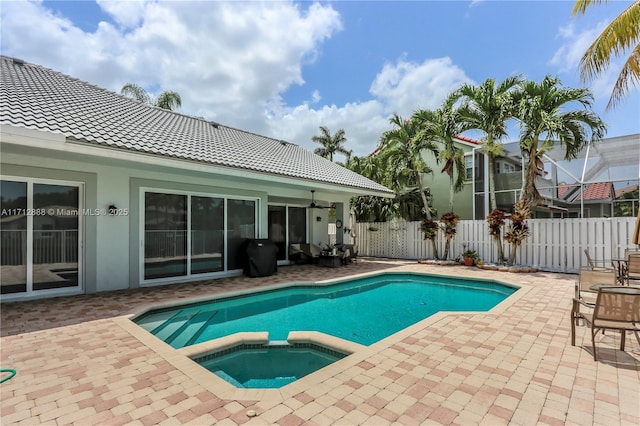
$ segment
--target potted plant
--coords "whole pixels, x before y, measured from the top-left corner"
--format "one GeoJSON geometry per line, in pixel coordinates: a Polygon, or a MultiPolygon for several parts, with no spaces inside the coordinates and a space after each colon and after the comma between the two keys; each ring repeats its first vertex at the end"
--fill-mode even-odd
{"type": "Polygon", "coordinates": [[[465,266],[473,266],[475,262],[475,261],[479,259],[479,257],[478,253],[474,250],[468,249],[463,252],[461,256],[462,256],[465,266]]]}

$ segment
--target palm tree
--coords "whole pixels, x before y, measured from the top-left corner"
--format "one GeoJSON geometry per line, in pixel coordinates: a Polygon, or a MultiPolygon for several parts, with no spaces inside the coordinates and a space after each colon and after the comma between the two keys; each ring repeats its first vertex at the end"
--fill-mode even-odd
{"type": "Polygon", "coordinates": [[[431,207],[428,201],[422,181],[423,174],[432,173],[432,169],[426,164],[422,156],[422,150],[430,150],[437,156],[438,152],[435,143],[423,138],[418,139],[419,126],[416,120],[403,120],[398,114],[394,114],[389,121],[396,127],[384,133],[381,138],[380,150],[377,155],[385,166],[388,172],[389,180],[394,184],[390,187],[396,191],[417,187],[421,195],[425,215],[430,221],[431,217],[431,207]]]}
{"type": "Polygon", "coordinates": [[[431,226],[435,224],[435,232],[425,234],[425,238],[431,241],[434,257],[438,259],[438,253],[436,241],[437,231],[437,225],[432,219],[430,203],[422,181],[422,175],[434,172],[425,162],[422,155],[424,150],[432,151],[437,158],[438,154],[437,145],[430,140],[419,135],[421,128],[419,122],[413,119],[404,121],[398,114],[394,114],[389,121],[396,127],[384,133],[381,138],[380,151],[375,155],[380,156],[380,160],[387,170],[390,181],[394,184],[390,187],[397,192],[403,192],[417,187],[423,206],[422,211],[426,218],[424,222],[431,226]]]}
{"type": "MultiPolygon", "coordinates": [[[[615,84],[606,109],[608,110],[618,104],[628,91],[630,83],[635,86],[640,80],[640,0],[635,0],[617,17],[609,24],[590,46],[584,54],[580,62],[580,68],[581,78],[583,82],[591,80],[605,71],[609,65],[612,55],[618,56],[628,49],[632,49],[631,54],[623,66],[615,84]]],[[[571,15],[584,14],[589,5],[602,3],[602,0],[576,0],[573,10],[571,15]]]]}
{"type": "Polygon", "coordinates": [[[462,189],[466,174],[466,166],[464,160],[464,151],[456,145],[454,138],[470,128],[470,124],[462,118],[460,109],[455,107],[456,96],[452,93],[438,110],[420,110],[415,113],[412,119],[419,123],[420,129],[418,137],[434,144],[440,144],[441,148],[438,154],[438,159],[444,161],[444,166],[441,172],[448,174],[450,183],[449,200],[449,211],[453,212],[454,194],[462,189]]]}
{"type": "Polygon", "coordinates": [[[329,130],[326,126],[320,126],[321,136],[312,136],[312,141],[320,144],[323,146],[314,150],[314,153],[330,160],[333,161],[333,157],[335,153],[340,153],[346,155],[348,161],[352,153],[353,152],[344,148],[344,144],[346,141],[345,133],[344,129],[340,129],[332,136],[329,130]]]}
{"type": "Polygon", "coordinates": [[[488,159],[488,178],[490,208],[491,212],[497,208],[495,189],[495,157],[504,155],[504,149],[500,141],[503,137],[507,136],[506,123],[513,117],[514,109],[513,92],[523,80],[520,76],[512,76],[497,84],[493,78],[488,78],[479,86],[465,84],[456,92],[456,96],[463,100],[462,115],[464,120],[469,124],[471,129],[475,129],[484,133],[483,142],[483,151],[488,159]]]}
{"type": "Polygon", "coordinates": [[[128,97],[143,103],[155,106],[163,109],[172,110],[181,107],[181,97],[177,92],[169,91],[164,91],[159,94],[158,98],[154,100],[146,91],[144,88],[134,83],[126,83],[121,90],[121,94],[128,97]]]}
{"type": "MultiPolygon", "coordinates": [[[[385,221],[395,214],[397,205],[393,199],[371,196],[360,196],[352,198],[350,203],[356,215],[356,220],[360,222],[366,222],[371,221],[376,222],[385,221]]],[[[345,166],[346,168],[385,186],[390,187],[392,183],[378,155],[369,155],[364,157],[353,156],[349,158],[345,166]]]]}
{"type": "Polygon", "coordinates": [[[455,137],[469,128],[469,123],[462,119],[461,112],[455,105],[458,96],[454,93],[444,101],[442,106],[436,110],[421,110],[416,112],[412,119],[419,123],[420,129],[418,138],[442,146],[437,158],[445,163],[441,172],[449,175],[449,199],[448,212],[443,215],[441,219],[444,225],[446,243],[445,246],[444,259],[448,259],[451,239],[455,236],[457,220],[453,212],[454,206],[454,193],[462,190],[466,174],[466,166],[464,160],[464,152],[454,141],[455,137]]]}
{"type": "Polygon", "coordinates": [[[540,83],[528,81],[522,84],[518,97],[517,118],[520,124],[520,148],[523,154],[528,160],[526,167],[525,180],[520,198],[522,211],[530,211],[540,201],[540,195],[535,185],[535,177],[543,173],[543,164],[541,158],[545,153],[553,149],[554,143],[558,143],[564,147],[566,161],[575,158],[582,148],[589,143],[600,140],[606,132],[606,125],[592,109],[593,97],[589,89],[563,87],[559,79],[546,76],[540,83]]]}

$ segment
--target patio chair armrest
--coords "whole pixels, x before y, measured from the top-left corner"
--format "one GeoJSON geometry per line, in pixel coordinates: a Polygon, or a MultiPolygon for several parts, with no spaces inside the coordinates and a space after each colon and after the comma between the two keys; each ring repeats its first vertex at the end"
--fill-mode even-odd
{"type": "Polygon", "coordinates": [[[572,310],[575,312],[579,312],[579,305],[585,306],[586,307],[592,309],[595,307],[595,303],[590,303],[578,298],[573,298],[573,306],[572,310]]]}

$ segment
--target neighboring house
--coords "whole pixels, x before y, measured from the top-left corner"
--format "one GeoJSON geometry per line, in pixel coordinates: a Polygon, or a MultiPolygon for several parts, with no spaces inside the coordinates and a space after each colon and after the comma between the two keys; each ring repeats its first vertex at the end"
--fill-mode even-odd
{"type": "MultiPolygon", "coordinates": [[[[564,160],[564,147],[558,146],[543,157],[544,168],[536,178],[536,186],[542,198],[542,203],[532,211],[532,216],[536,218],[635,216],[638,208],[638,194],[637,189],[640,178],[640,135],[635,134],[604,139],[592,146],[588,146],[573,160],[564,160]],[[581,189],[585,191],[584,197],[579,196],[581,189]],[[563,183],[563,180],[576,182],[571,184],[563,183]],[[627,188],[621,188],[624,184],[627,188]]],[[[495,173],[495,182],[497,207],[508,212],[513,211],[513,206],[519,199],[523,183],[523,159],[517,142],[504,144],[505,156],[496,158],[495,173]]],[[[464,191],[458,195],[473,198],[475,219],[484,219],[489,212],[488,189],[485,174],[487,160],[480,149],[475,149],[474,162],[475,175],[471,185],[475,198],[464,191]]],[[[456,201],[455,210],[462,218],[469,218],[469,213],[464,210],[465,202],[456,201]]],[[[434,193],[442,193],[449,184],[439,180],[437,184],[441,189],[433,187],[434,193]]]]}
{"type": "MultiPolygon", "coordinates": [[[[456,146],[462,149],[465,153],[466,177],[463,189],[459,192],[454,194],[454,212],[458,214],[462,220],[473,219],[473,181],[474,175],[478,180],[480,170],[478,161],[480,157],[479,150],[473,150],[481,147],[481,142],[476,140],[459,134],[455,139],[456,146]],[[474,153],[476,158],[474,163],[474,153]]],[[[434,219],[438,219],[449,210],[449,188],[450,184],[449,175],[445,173],[441,173],[442,164],[437,164],[435,156],[430,152],[424,151],[423,157],[428,165],[433,168],[433,173],[423,177],[423,184],[429,188],[433,197],[432,202],[432,207],[436,209],[437,213],[434,219]]]]}
{"type": "MultiPolygon", "coordinates": [[[[147,105],[52,70],[1,55],[0,108],[1,191],[1,257],[0,285],[3,300],[10,300],[124,289],[240,274],[245,261],[242,246],[249,238],[269,238],[278,244],[280,263],[287,262],[288,244],[300,242],[327,243],[328,210],[310,206],[313,189],[317,206],[335,204],[337,217],[348,227],[350,197],[361,195],[394,196],[391,190],[310,152],[297,145],[147,105]]],[[[337,232],[337,242],[343,241],[343,232],[337,232]]]]}
{"type": "Polygon", "coordinates": [[[577,184],[562,184],[558,186],[557,195],[558,204],[567,209],[566,217],[579,217],[579,213],[582,205],[584,208],[584,217],[608,217],[612,215],[613,203],[615,199],[615,194],[614,187],[612,182],[596,182],[584,186],[577,184]]]}

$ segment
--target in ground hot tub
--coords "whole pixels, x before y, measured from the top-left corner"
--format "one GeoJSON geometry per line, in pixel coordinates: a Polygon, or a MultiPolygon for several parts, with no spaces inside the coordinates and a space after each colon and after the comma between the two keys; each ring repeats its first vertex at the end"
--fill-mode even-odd
{"type": "Polygon", "coordinates": [[[265,345],[253,344],[243,344],[218,352],[193,359],[196,362],[238,388],[280,388],[345,357],[346,355],[331,349],[311,343],[294,343],[278,342],[265,345]]]}

